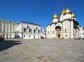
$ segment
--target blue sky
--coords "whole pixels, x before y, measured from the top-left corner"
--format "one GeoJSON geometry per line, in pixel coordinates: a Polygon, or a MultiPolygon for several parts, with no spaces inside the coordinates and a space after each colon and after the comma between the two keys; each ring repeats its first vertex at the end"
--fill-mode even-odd
{"type": "Polygon", "coordinates": [[[10,20],[19,22],[23,20],[26,21],[31,22],[42,25],[42,28],[46,28],[46,25],[50,23],[52,23],[52,18],[54,14],[57,14],[59,17],[63,9],[67,8],[68,7],[70,9],[76,14],[77,20],[80,24],[80,25],[84,26],[84,19],[83,21],[84,15],[84,9],[83,4],[84,6],[84,0],[0,0],[0,19],[10,20]]]}

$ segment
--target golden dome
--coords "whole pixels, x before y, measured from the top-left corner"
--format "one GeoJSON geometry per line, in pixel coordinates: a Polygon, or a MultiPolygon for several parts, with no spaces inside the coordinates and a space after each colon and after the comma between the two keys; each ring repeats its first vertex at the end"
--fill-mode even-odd
{"type": "Polygon", "coordinates": [[[76,18],[76,15],[72,13],[71,16],[71,18],[76,18]]]}
{"type": "Polygon", "coordinates": [[[63,10],[62,12],[63,16],[65,14],[65,10],[63,10]]]}
{"type": "Polygon", "coordinates": [[[52,17],[54,18],[58,18],[58,16],[56,14],[52,17]]]}
{"type": "Polygon", "coordinates": [[[68,7],[65,11],[65,14],[72,14],[71,10],[68,9],[68,7]]]}

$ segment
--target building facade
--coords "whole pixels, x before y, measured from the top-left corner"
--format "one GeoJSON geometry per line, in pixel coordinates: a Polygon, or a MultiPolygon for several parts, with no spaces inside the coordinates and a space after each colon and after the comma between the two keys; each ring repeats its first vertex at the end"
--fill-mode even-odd
{"type": "Polygon", "coordinates": [[[79,34],[80,38],[83,38],[84,40],[84,27],[80,27],[79,30],[79,34]]]}
{"type": "Polygon", "coordinates": [[[9,21],[4,20],[0,20],[0,33],[3,34],[3,37],[8,39],[9,38],[14,38],[15,36],[15,27],[17,24],[17,23],[9,21]]]}
{"type": "Polygon", "coordinates": [[[16,30],[16,35],[14,36],[24,39],[30,39],[41,38],[41,26],[37,24],[26,22],[21,21],[16,30]]]}
{"type": "Polygon", "coordinates": [[[76,16],[71,10],[67,9],[65,10],[63,10],[60,17],[59,17],[55,14],[53,17],[53,22],[52,23],[47,25],[46,30],[46,38],[57,38],[70,39],[79,38],[79,26],[78,28],[79,24],[76,19],[76,16]]]}
{"type": "Polygon", "coordinates": [[[46,31],[42,29],[41,34],[41,38],[44,39],[46,38],[46,31]]]}

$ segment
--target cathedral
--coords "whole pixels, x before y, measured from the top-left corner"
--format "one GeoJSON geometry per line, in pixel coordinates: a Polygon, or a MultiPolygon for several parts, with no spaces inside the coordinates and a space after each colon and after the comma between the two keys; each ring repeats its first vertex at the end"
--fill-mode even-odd
{"type": "Polygon", "coordinates": [[[76,15],[69,9],[68,8],[64,10],[63,10],[59,18],[56,14],[53,16],[53,22],[52,23],[47,25],[46,30],[46,38],[52,38],[50,39],[57,38],[68,39],[72,39],[79,38],[79,24],[76,19],[76,15]]]}

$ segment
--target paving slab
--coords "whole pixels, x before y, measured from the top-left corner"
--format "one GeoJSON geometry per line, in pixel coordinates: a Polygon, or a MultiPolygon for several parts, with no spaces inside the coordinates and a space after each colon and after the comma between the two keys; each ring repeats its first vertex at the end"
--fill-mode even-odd
{"type": "Polygon", "coordinates": [[[84,40],[79,40],[63,39],[35,39],[31,40],[31,39],[29,40],[25,39],[27,40],[19,39],[12,39],[8,40],[5,41],[1,42],[0,43],[0,62],[84,62],[84,40]],[[11,43],[12,45],[9,44],[11,43]]]}

